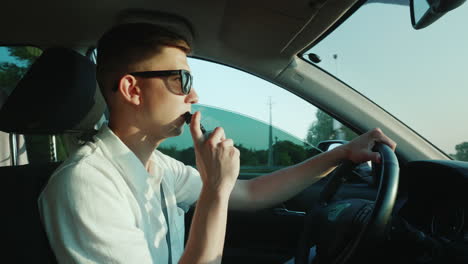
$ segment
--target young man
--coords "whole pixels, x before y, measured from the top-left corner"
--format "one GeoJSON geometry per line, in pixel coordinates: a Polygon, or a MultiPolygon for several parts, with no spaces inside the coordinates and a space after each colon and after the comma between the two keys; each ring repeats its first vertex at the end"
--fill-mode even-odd
{"type": "Polygon", "coordinates": [[[97,77],[110,111],[109,126],[103,126],[94,139],[69,158],[54,174],[42,194],[39,203],[44,223],[50,242],[60,263],[219,263],[222,255],[228,207],[247,210],[269,207],[293,196],[328,173],[346,158],[357,163],[369,160],[378,161],[378,154],[370,151],[375,141],[383,142],[395,149],[395,144],[378,129],[369,132],[345,145],[296,165],[253,180],[245,181],[237,180],[239,169],[239,153],[232,140],[227,138],[222,128],[218,127],[206,139],[200,129],[200,112],[194,113],[190,127],[195,150],[198,171],[155,150],[164,139],[181,134],[184,124],[184,113],[191,110],[191,105],[198,102],[198,95],[191,85],[192,79],[186,57],[191,48],[184,38],[168,30],[151,25],[138,23],[117,26],[102,37],[98,45],[97,77]],[[184,249],[184,213],[197,200],[197,204],[187,243],[184,249]]]}

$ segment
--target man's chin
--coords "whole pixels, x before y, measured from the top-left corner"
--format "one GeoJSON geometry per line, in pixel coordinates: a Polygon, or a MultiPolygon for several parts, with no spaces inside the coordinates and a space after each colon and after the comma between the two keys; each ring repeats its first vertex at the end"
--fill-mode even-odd
{"type": "Polygon", "coordinates": [[[170,132],[169,138],[170,137],[174,137],[179,136],[183,133],[184,129],[184,127],[182,126],[178,127],[174,127],[170,132]]]}

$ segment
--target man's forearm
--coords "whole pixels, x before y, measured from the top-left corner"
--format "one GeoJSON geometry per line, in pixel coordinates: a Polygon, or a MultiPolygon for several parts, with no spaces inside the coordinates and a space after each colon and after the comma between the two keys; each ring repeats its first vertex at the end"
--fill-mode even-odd
{"type": "Polygon", "coordinates": [[[227,217],[227,212],[229,195],[220,195],[206,190],[202,190],[192,220],[191,228],[184,253],[181,258],[179,263],[205,263],[203,264],[221,263],[222,254],[224,245],[227,217]]]}
{"type": "Polygon", "coordinates": [[[238,180],[231,196],[230,205],[230,209],[234,209],[249,210],[267,208],[289,199],[326,175],[342,162],[346,154],[343,149],[337,148],[331,151],[321,154],[296,165],[282,169],[260,177],[247,181],[238,180]]]}

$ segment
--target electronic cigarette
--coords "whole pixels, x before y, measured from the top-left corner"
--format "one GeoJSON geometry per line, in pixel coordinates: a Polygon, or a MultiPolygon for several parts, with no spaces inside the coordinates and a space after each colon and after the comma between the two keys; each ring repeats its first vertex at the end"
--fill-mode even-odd
{"type": "MultiPolygon", "coordinates": [[[[189,125],[191,121],[192,114],[189,112],[187,112],[183,114],[183,116],[187,125],[189,125]]],[[[206,131],[202,124],[200,122],[200,129],[205,136],[206,132],[206,131]]]]}

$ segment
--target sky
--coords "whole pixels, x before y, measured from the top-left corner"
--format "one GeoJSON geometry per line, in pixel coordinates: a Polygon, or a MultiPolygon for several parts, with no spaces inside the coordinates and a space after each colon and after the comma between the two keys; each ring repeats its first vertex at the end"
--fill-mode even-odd
{"type": "MultiPolygon", "coordinates": [[[[411,25],[409,7],[376,3],[372,3],[364,6],[334,32],[312,49],[322,60],[318,66],[334,75],[378,104],[447,153],[455,153],[455,145],[468,140],[468,108],[466,103],[468,96],[468,86],[466,62],[468,62],[468,35],[466,31],[468,16],[468,3],[448,13],[429,27],[419,30],[414,30],[411,25]]],[[[246,114],[267,122],[269,117],[268,101],[271,96],[272,103],[273,124],[300,138],[304,138],[308,128],[315,118],[316,108],[299,98],[270,83],[236,70],[197,60],[191,58],[189,62],[195,77],[194,84],[200,98],[200,103],[246,114]],[[291,116],[291,113],[301,113],[297,116],[291,116]]]]}
{"type": "Polygon", "coordinates": [[[2,60],[2,62],[6,60],[4,59],[7,58],[9,54],[7,50],[4,48],[0,48],[0,57],[2,60]]]}
{"type": "Polygon", "coordinates": [[[330,56],[326,56],[319,66],[329,71],[377,103],[448,153],[455,153],[454,145],[468,140],[468,108],[465,103],[468,96],[467,64],[468,60],[468,35],[466,29],[468,14],[468,3],[448,13],[429,27],[417,31],[410,27],[409,11],[406,7],[372,4],[365,6],[346,23],[341,26],[337,31],[314,48],[314,52],[321,54],[337,53],[339,59],[335,60],[330,56]]]}

